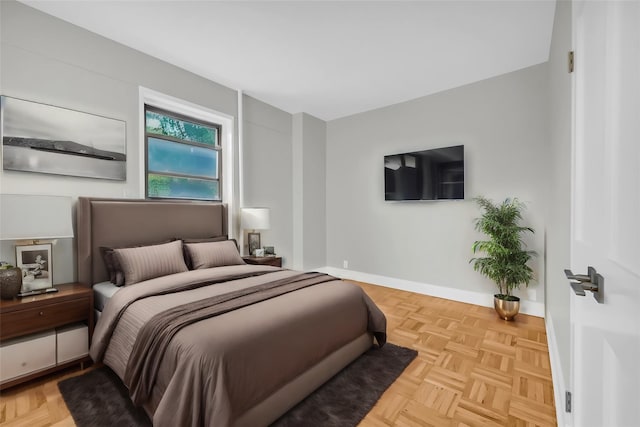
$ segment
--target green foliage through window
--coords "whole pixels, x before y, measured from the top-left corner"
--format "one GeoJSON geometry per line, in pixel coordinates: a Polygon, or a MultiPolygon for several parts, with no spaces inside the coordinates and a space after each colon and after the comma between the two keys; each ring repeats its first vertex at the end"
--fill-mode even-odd
{"type": "Polygon", "coordinates": [[[199,124],[179,119],[153,111],[146,110],[146,132],[149,134],[163,135],[173,137],[181,140],[211,145],[218,145],[218,129],[215,127],[199,124]]]}
{"type": "Polygon", "coordinates": [[[148,197],[157,198],[170,198],[185,199],[208,200],[220,200],[218,181],[162,175],[150,173],[147,179],[147,187],[148,197]]]}
{"type": "Polygon", "coordinates": [[[205,123],[192,119],[179,117],[171,113],[145,106],[146,154],[147,198],[164,198],[210,200],[221,200],[219,175],[220,169],[220,155],[219,126],[205,123]]]}

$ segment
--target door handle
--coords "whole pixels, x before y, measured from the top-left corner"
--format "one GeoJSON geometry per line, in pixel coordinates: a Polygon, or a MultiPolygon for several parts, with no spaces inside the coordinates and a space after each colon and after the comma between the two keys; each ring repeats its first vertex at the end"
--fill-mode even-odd
{"type": "Polygon", "coordinates": [[[567,279],[572,280],[576,280],[580,282],[591,282],[591,277],[588,275],[577,275],[572,273],[571,270],[565,269],[564,271],[567,278],[567,279]]]}
{"type": "Polygon", "coordinates": [[[585,296],[587,290],[592,292],[594,297],[598,303],[604,303],[604,277],[596,271],[593,267],[589,266],[587,275],[574,274],[571,270],[567,269],[564,270],[566,278],[574,281],[570,282],[570,285],[575,294],[581,296],[585,296]]]}
{"type": "Polygon", "coordinates": [[[586,293],[580,282],[570,282],[570,285],[576,295],[581,296],[586,296],[586,293]]]}

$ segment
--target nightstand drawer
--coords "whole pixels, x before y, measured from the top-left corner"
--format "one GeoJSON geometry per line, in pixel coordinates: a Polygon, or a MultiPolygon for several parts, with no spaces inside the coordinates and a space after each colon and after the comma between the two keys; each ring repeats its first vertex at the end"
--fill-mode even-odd
{"type": "Polygon", "coordinates": [[[87,353],[89,342],[93,329],[93,293],[91,288],[80,283],[56,284],[57,292],[36,295],[18,299],[8,300],[0,299],[0,391],[72,365],[88,361],[87,353]]]}
{"type": "Polygon", "coordinates": [[[89,351],[88,332],[88,327],[84,324],[80,323],[58,328],[56,329],[57,349],[57,362],[58,364],[87,356],[89,351]]]}
{"type": "Polygon", "coordinates": [[[87,318],[90,303],[88,298],[68,301],[45,305],[38,308],[31,308],[2,313],[2,337],[9,337],[22,335],[83,320],[87,318]]]}
{"type": "Polygon", "coordinates": [[[0,364],[0,382],[12,379],[37,371],[52,367],[56,365],[56,335],[54,329],[47,332],[23,338],[15,339],[2,344],[0,347],[0,359],[3,361],[0,364]]]}

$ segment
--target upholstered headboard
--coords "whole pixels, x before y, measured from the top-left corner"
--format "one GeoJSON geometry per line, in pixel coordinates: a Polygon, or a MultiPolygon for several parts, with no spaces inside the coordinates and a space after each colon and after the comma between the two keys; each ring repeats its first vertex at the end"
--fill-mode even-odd
{"type": "Polygon", "coordinates": [[[214,202],[168,201],[93,198],[79,197],[77,207],[78,281],[89,285],[108,280],[108,275],[100,253],[100,246],[117,247],[140,244],[150,244],[173,238],[201,238],[228,235],[226,205],[214,202]]]}

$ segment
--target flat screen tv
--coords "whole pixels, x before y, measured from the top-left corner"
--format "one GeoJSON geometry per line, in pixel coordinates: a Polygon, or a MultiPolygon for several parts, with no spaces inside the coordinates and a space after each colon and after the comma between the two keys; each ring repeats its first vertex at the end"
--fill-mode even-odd
{"type": "Polygon", "coordinates": [[[385,186],[385,200],[449,200],[464,199],[464,145],[455,146],[421,151],[390,155],[384,156],[385,186]]]}

